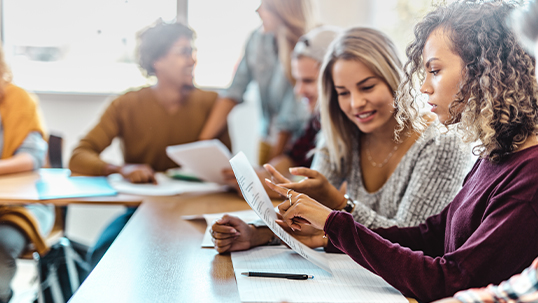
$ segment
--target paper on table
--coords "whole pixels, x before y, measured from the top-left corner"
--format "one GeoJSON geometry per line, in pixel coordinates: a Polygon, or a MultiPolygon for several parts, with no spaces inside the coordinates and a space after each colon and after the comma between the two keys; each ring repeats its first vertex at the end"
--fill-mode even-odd
{"type": "Polygon", "coordinates": [[[120,193],[148,196],[169,196],[187,193],[202,193],[217,192],[225,190],[224,186],[215,183],[205,182],[192,182],[180,180],[176,180],[168,177],[162,173],[156,173],[155,176],[158,184],[134,184],[126,180],[119,174],[113,174],[108,176],[108,180],[111,186],[120,193]]]}
{"type": "Polygon", "coordinates": [[[315,266],[287,248],[281,247],[258,247],[250,250],[238,252],[232,252],[231,256],[240,297],[242,302],[376,302],[408,303],[407,299],[398,291],[381,278],[362,267],[345,254],[325,254],[333,274],[329,274],[315,266]],[[314,275],[314,279],[301,281],[282,279],[259,278],[242,276],[241,272],[249,271],[303,274],[314,275]]]}
{"type": "Polygon", "coordinates": [[[301,256],[330,273],[332,273],[325,258],[322,254],[313,250],[300,242],[290,235],[275,222],[277,216],[270,199],[266,192],[257,175],[244,154],[241,152],[230,160],[231,165],[237,180],[244,198],[251,207],[275,234],[301,256]]]}
{"type": "Polygon", "coordinates": [[[259,216],[252,210],[241,211],[220,213],[207,214],[192,216],[182,216],[182,219],[187,220],[205,219],[207,226],[202,242],[201,247],[206,248],[210,248],[214,247],[214,244],[211,239],[212,239],[210,232],[211,227],[214,221],[220,218],[226,214],[238,217],[243,221],[248,223],[259,219],[259,216]]]}
{"type": "Polygon", "coordinates": [[[170,146],[166,147],[166,153],[172,160],[197,176],[201,179],[207,181],[222,184],[226,184],[221,170],[230,168],[229,161],[231,154],[221,141],[215,139],[211,140],[201,141],[185,144],[170,146]]]}

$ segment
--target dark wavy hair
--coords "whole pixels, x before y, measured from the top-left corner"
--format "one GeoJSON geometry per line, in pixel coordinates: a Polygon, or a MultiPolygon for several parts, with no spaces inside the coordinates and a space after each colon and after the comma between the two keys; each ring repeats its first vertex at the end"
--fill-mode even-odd
{"type": "Polygon", "coordinates": [[[413,85],[423,82],[425,73],[422,56],[424,46],[431,33],[437,29],[442,29],[448,36],[453,53],[461,57],[464,64],[459,90],[449,108],[450,117],[445,125],[458,123],[457,128],[462,133],[464,142],[480,142],[472,151],[477,155],[494,163],[499,163],[509,154],[518,149],[529,136],[537,132],[538,124],[537,84],[534,74],[535,68],[533,58],[519,45],[515,36],[509,29],[506,20],[517,3],[506,1],[460,1],[449,5],[440,6],[428,14],[414,29],[415,40],[406,49],[408,60],[404,67],[404,78],[397,97],[397,117],[400,132],[407,121],[414,129],[422,129],[425,122],[415,118],[418,114],[419,105],[417,100],[418,92],[413,85]]]}
{"type": "Polygon", "coordinates": [[[159,20],[155,25],[144,30],[138,34],[139,44],[137,51],[138,64],[145,72],[146,76],[155,75],[154,62],[167,54],[172,46],[179,38],[184,37],[191,39],[195,39],[195,34],[193,30],[186,26],[180,23],[165,23],[159,20]]]}

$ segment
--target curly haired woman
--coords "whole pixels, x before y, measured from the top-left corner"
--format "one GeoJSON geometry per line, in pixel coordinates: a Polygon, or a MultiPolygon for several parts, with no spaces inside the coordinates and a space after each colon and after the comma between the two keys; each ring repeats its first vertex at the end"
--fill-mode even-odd
{"type": "MultiPolygon", "coordinates": [[[[284,223],[295,230],[300,230],[307,224],[324,231],[313,234],[320,241],[325,232],[328,239],[322,242],[328,251],[340,250],[346,253],[358,263],[380,276],[407,296],[416,298],[420,301],[429,301],[452,295],[459,290],[496,284],[529,266],[538,253],[538,242],[528,240],[538,238],[538,139],[536,135],[538,122],[537,86],[533,59],[520,47],[504,21],[513,8],[511,4],[498,1],[462,1],[441,7],[429,13],[415,28],[415,40],[407,49],[408,61],[405,66],[405,78],[397,98],[397,116],[401,125],[407,121],[415,121],[419,106],[413,84],[422,82],[420,92],[427,95],[432,110],[446,126],[456,124],[465,140],[472,141],[479,139],[481,143],[474,150],[480,157],[465,179],[462,189],[453,200],[440,214],[430,217],[418,227],[402,228],[394,227],[371,230],[353,220],[351,214],[332,210],[303,194],[292,192],[287,201],[278,206],[284,223]]],[[[286,195],[287,189],[268,183],[279,194],[286,195]]],[[[414,129],[423,127],[421,123],[413,123],[414,129]]]]}

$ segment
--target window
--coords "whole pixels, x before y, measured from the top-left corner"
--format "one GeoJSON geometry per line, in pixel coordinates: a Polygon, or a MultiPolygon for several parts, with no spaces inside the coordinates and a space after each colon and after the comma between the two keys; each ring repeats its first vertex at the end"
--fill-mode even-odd
{"type": "Polygon", "coordinates": [[[37,91],[100,93],[121,92],[128,88],[145,84],[149,81],[142,76],[135,61],[134,52],[136,44],[136,33],[161,17],[165,22],[176,19],[178,1],[172,0],[2,0],[2,19],[3,46],[7,61],[13,71],[14,83],[30,90],[37,91]]]}
{"type": "Polygon", "coordinates": [[[229,86],[233,78],[234,71],[242,56],[244,46],[249,34],[259,26],[261,22],[255,10],[260,5],[260,0],[191,0],[188,7],[188,16],[189,24],[197,33],[196,43],[197,47],[197,66],[195,72],[195,81],[196,85],[205,87],[222,88],[229,86]]]}
{"type": "Polygon", "coordinates": [[[0,0],[1,28],[5,55],[14,75],[14,83],[32,91],[43,92],[88,93],[118,93],[130,88],[151,83],[152,79],[147,79],[141,74],[135,59],[136,33],[159,19],[170,22],[176,19],[189,20],[189,25],[197,32],[197,66],[195,70],[195,84],[202,87],[223,88],[229,85],[249,34],[261,23],[255,11],[261,0],[151,0],[0,0]]]}

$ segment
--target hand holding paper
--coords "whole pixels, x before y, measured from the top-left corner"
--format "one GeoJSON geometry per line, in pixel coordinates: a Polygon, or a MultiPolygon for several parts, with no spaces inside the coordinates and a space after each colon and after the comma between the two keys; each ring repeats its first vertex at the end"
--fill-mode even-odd
{"type": "Polygon", "coordinates": [[[308,224],[317,229],[322,230],[328,217],[332,210],[323,205],[304,194],[302,194],[274,184],[270,180],[266,179],[266,182],[271,189],[285,196],[288,195],[288,200],[285,201],[278,206],[279,211],[282,216],[282,220],[293,230],[301,230],[304,224],[308,224]]]}
{"type": "Polygon", "coordinates": [[[276,223],[277,215],[273,208],[271,201],[265,191],[263,186],[252,167],[243,153],[240,153],[230,160],[239,185],[245,199],[256,213],[262,218],[269,228],[292,249],[300,255],[314,264],[330,273],[331,271],[324,256],[308,247],[290,235],[285,231],[276,223]]]}

